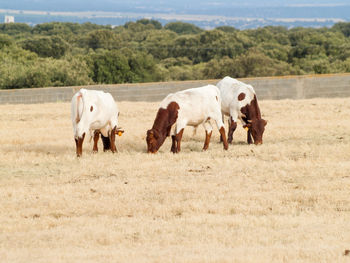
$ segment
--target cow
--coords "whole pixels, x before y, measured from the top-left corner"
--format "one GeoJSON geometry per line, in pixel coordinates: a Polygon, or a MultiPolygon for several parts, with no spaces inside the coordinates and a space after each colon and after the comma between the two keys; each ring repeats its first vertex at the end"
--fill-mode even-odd
{"type": "Polygon", "coordinates": [[[99,138],[99,134],[101,134],[104,147],[104,151],[111,150],[113,153],[117,151],[115,144],[115,134],[120,132],[117,127],[118,125],[118,121],[119,111],[116,103],[110,93],[106,93],[102,91],[81,89],[73,96],[71,103],[71,115],[76,146],[76,153],[79,158],[82,154],[82,147],[84,139],[86,135],[93,137],[94,140],[93,153],[98,151],[97,143],[99,138]]]}
{"type": "Polygon", "coordinates": [[[267,121],[261,118],[261,114],[259,108],[256,94],[252,86],[227,76],[216,84],[220,91],[222,100],[221,103],[221,108],[223,116],[229,116],[228,143],[232,143],[233,138],[233,134],[237,126],[237,120],[239,118],[247,132],[247,143],[252,144],[252,136],[256,145],[263,143],[263,135],[267,121]]]}
{"type": "Polygon", "coordinates": [[[192,126],[196,127],[201,124],[204,126],[206,132],[206,136],[203,150],[207,150],[209,145],[210,140],[212,133],[212,126],[209,120],[213,119],[216,123],[218,129],[222,137],[223,145],[224,149],[227,150],[228,146],[225,133],[224,124],[222,121],[220,92],[216,86],[212,85],[208,85],[202,87],[189,89],[169,94],[160,104],[152,129],[148,130],[146,140],[148,153],[156,153],[169,135],[175,123],[175,127],[173,130],[171,152],[175,153],[179,153],[181,149],[181,141],[185,126],[192,126]]]}

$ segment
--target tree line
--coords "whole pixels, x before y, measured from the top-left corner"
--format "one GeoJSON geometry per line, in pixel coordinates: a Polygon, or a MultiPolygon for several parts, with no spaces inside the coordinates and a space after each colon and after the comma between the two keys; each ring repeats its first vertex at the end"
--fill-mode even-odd
{"type": "Polygon", "coordinates": [[[121,26],[113,27],[106,25],[51,22],[32,26],[20,23],[0,24],[0,89],[26,88],[56,86],[68,86],[94,84],[131,83],[143,82],[221,78],[227,75],[238,78],[246,77],[335,73],[350,72],[350,23],[339,22],[330,28],[288,28],[277,26],[270,26],[256,29],[238,30],[233,27],[223,26],[210,30],[204,30],[191,24],[180,22],[171,22],[164,26],[156,20],[143,19],[135,22],[129,22],[121,26]]]}

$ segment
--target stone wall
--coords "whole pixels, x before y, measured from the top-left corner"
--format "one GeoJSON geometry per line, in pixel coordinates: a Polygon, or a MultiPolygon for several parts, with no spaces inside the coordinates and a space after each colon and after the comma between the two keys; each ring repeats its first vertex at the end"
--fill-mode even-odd
{"type": "MultiPolygon", "coordinates": [[[[57,102],[66,102],[70,101],[74,93],[81,88],[104,90],[111,93],[117,101],[160,101],[169,93],[189,88],[203,86],[209,84],[216,84],[219,80],[203,80],[199,81],[180,81],[152,83],[127,84],[105,85],[97,85],[70,87],[59,87],[11,90],[0,90],[0,104],[23,104],[34,103],[57,102]]],[[[274,77],[251,78],[239,79],[242,81],[250,84],[255,88],[258,98],[262,100],[295,99],[304,99],[322,97],[350,97],[350,74],[329,74],[325,75],[316,75],[296,76],[274,77]]]]}

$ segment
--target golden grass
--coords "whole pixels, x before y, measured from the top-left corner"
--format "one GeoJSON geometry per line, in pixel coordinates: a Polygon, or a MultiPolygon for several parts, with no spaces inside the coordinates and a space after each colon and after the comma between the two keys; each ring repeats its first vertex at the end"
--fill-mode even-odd
{"type": "Polygon", "coordinates": [[[240,126],[234,134],[234,143],[227,151],[223,151],[216,128],[208,152],[201,152],[204,141],[204,131],[201,127],[193,138],[191,128],[185,129],[181,154],[171,155],[169,137],[157,155],[146,154],[145,133],[152,126],[158,103],[119,102],[120,124],[125,130],[125,134],[117,139],[118,154],[106,153],[91,154],[92,144],[84,142],[82,158],[76,159],[70,117],[70,105],[65,103],[34,105],[0,105],[0,262],[349,262],[350,256],[343,255],[350,247],[350,98],[344,99],[330,99],[261,101],[260,105],[264,118],[268,119],[263,146],[247,145],[245,132],[240,126]]]}

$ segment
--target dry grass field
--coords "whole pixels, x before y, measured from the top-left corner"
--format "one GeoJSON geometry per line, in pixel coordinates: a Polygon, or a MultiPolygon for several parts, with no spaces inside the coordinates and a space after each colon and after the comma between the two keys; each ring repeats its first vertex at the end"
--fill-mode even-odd
{"type": "Polygon", "coordinates": [[[85,141],[82,158],[76,158],[69,103],[33,105],[0,105],[0,262],[350,262],[350,255],[345,255],[350,247],[350,98],[342,99],[329,99],[261,101],[260,105],[264,118],[268,120],[263,146],[247,145],[245,131],[239,126],[234,136],[234,144],[224,152],[215,128],[208,152],[201,152],[204,141],[204,129],[200,127],[193,138],[191,127],[185,129],[181,154],[175,155],[169,152],[171,143],[169,138],[156,155],[146,154],[145,133],[152,126],[158,103],[119,102],[120,124],[125,130],[125,134],[117,139],[118,154],[103,153],[101,140],[99,154],[92,154],[92,143],[85,141]]]}

